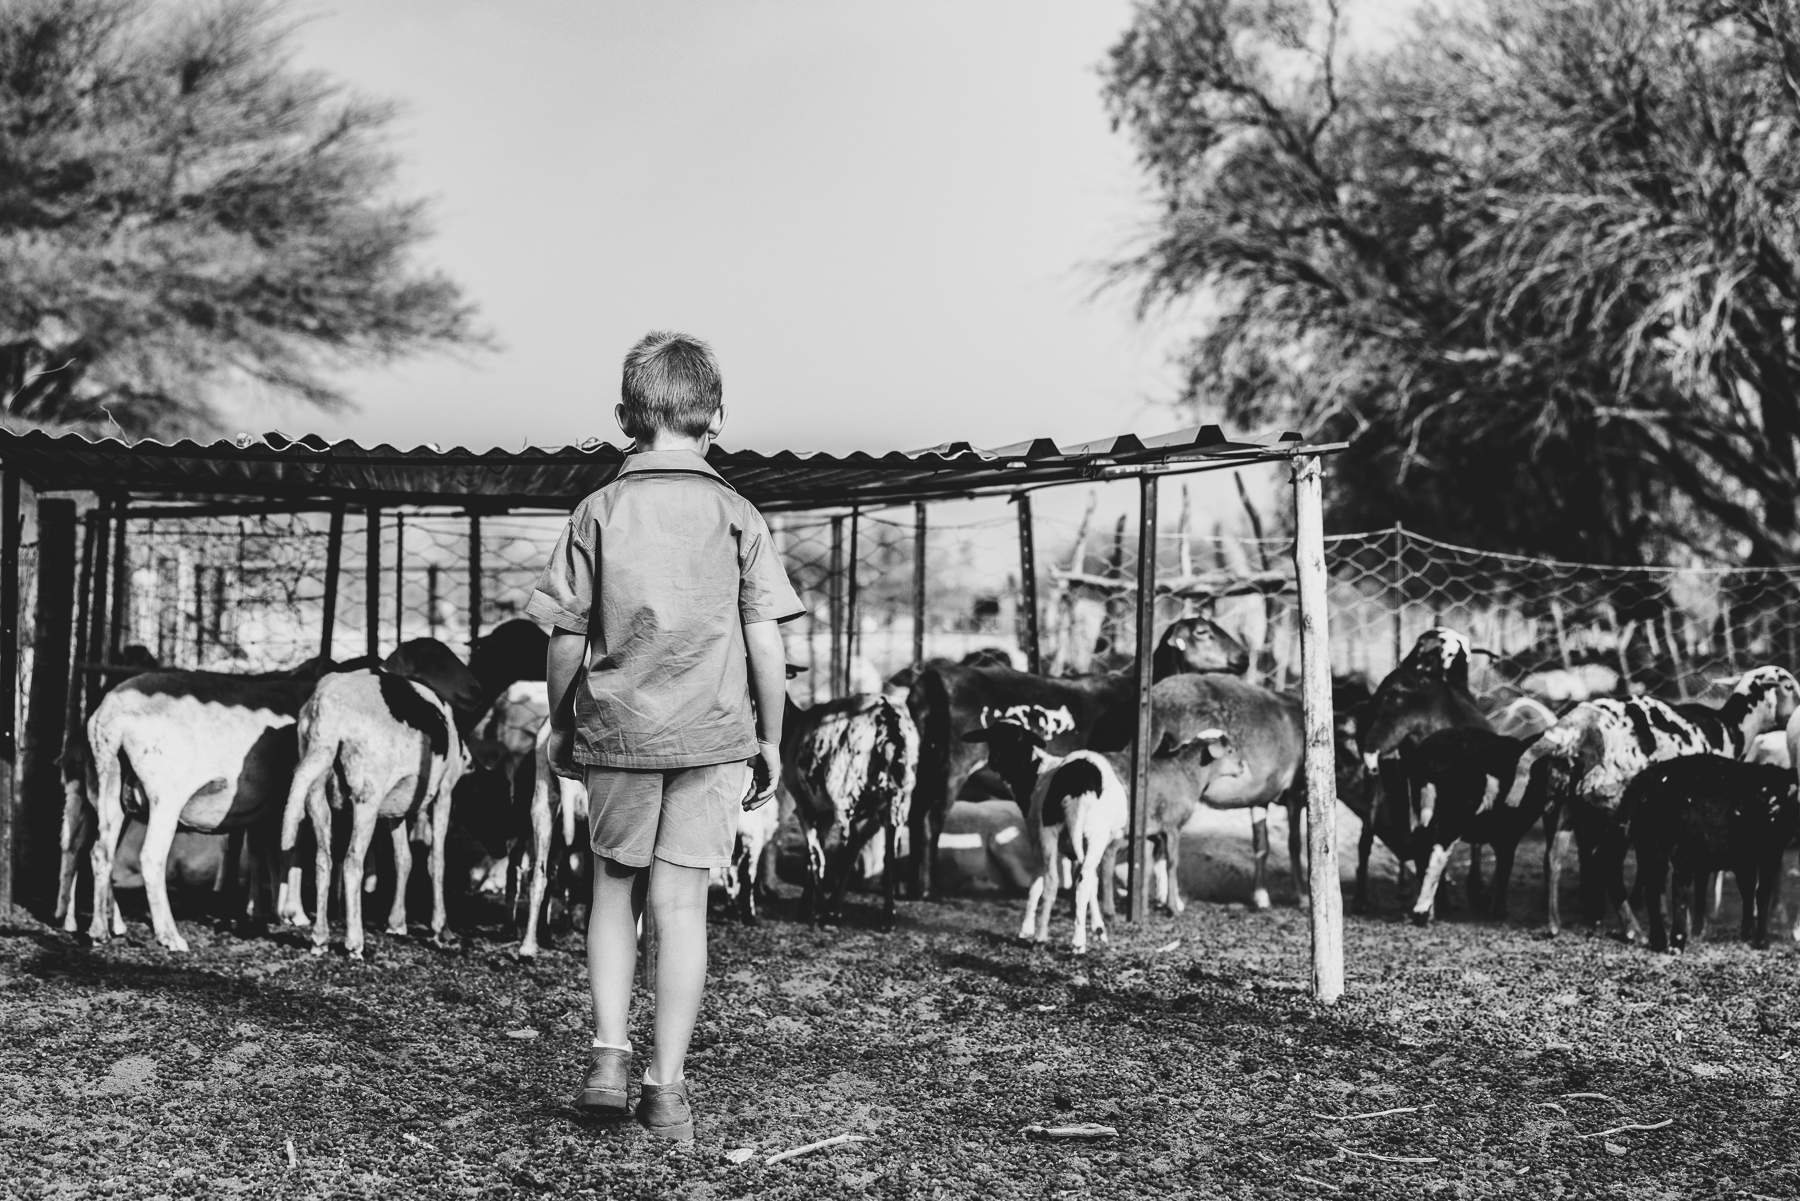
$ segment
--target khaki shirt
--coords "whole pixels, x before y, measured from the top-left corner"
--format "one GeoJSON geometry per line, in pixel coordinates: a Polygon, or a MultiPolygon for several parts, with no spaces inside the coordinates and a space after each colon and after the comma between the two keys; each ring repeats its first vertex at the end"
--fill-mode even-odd
{"type": "Polygon", "coordinates": [[[763,518],[698,455],[686,449],[630,453],[616,478],[577,506],[528,602],[526,614],[560,629],[587,634],[587,672],[576,689],[574,759],[582,764],[644,770],[664,770],[745,760],[757,754],[743,626],[757,621],[792,619],[803,612],[763,518]]]}

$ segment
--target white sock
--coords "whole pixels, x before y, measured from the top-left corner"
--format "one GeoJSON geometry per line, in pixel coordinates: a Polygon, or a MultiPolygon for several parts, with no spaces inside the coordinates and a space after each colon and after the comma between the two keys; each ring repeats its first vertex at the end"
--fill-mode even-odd
{"type": "Polygon", "coordinates": [[[595,1037],[590,1044],[593,1049],[615,1049],[624,1051],[630,1053],[632,1049],[629,1044],[622,1045],[606,1043],[597,1037],[595,1037]]]}
{"type": "MultiPolygon", "coordinates": [[[[645,1084],[660,1087],[664,1087],[665,1083],[656,1081],[652,1079],[650,1069],[647,1067],[641,1081],[645,1084]]],[[[678,1083],[684,1077],[684,1073],[679,1073],[675,1081],[667,1083],[678,1083]]]]}

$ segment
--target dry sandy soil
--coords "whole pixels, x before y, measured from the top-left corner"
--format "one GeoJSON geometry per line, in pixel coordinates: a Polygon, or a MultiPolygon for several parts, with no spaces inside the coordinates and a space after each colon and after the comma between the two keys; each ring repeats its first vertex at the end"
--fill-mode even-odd
{"type": "MultiPolygon", "coordinates": [[[[1445,919],[1427,931],[1403,924],[1388,884],[1378,914],[1347,922],[1348,997],[1328,1010],[1308,1000],[1306,919],[1290,906],[1263,913],[1216,901],[1113,933],[1111,944],[1083,959],[1015,943],[1019,904],[999,898],[905,905],[896,932],[880,934],[862,897],[845,928],[815,931],[795,921],[790,898],[759,929],[718,922],[713,937],[713,989],[690,1063],[701,1133],[688,1150],[652,1144],[630,1127],[589,1124],[569,1108],[587,1026],[582,970],[570,935],[533,965],[516,961],[498,924],[467,932],[455,951],[372,934],[372,963],[312,956],[294,935],[242,941],[188,922],[194,953],[171,957],[135,922],[129,940],[91,949],[37,925],[0,928],[0,1194],[11,1196],[888,1197],[1219,1196],[1242,1197],[1792,1197],[1800,1194],[1800,955],[1790,942],[1764,954],[1724,938],[1672,959],[1586,933],[1539,937],[1538,848],[1527,847],[1511,926],[1469,921],[1453,886],[1445,919]],[[1033,1141],[1021,1127],[1078,1121],[1113,1125],[1116,1138],[1087,1144],[1033,1141]],[[848,1131],[870,1139],[769,1167],[770,1153],[848,1131]]],[[[1201,833],[1220,889],[1242,872],[1241,818],[1201,833]]]]}

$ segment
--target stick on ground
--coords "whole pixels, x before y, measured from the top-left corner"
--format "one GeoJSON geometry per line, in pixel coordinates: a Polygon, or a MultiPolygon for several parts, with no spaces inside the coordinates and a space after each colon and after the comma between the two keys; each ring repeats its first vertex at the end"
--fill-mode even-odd
{"type": "Polygon", "coordinates": [[[1323,1119],[1341,1122],[1356,1121],[1394,1115],[1421,1112],[1432,1107],[1428,1104],[1420,1107],[1403,1107],[1377,1111],[1345,1115],[1333,1115],[1314,1111],[1313,1116],[1323,1119]]]}
{"type": "Polygon", "coordinates": [[[1432,1157],[1413,1157],[1391,1156],[1377,1153],[1353,1150],[1339,1145],[1338,1150],[1350,1156],[1375,1160],[1384,1162],[1418,1164],[1439,1163],[1439,1159],[1432,1157]]]}
{"type": "Polygon", "coordinates": [[[846,1133],[778,1153],[769,1157],[765,1161],[766,1166],[824,1149],[853,1142],[870,1141],[871,1136],[846,1133]]]}
{"type": "Polygon", "coordinates": [[[1578,1136],[1584,1139],[1596,1138],[1629,1131],[1650,1131],[1665,1128],[1673,1124],[1674,1119],[1670,1118],[1653,1124],[1626,1124],[1605,1130],[1578,1136]]]}

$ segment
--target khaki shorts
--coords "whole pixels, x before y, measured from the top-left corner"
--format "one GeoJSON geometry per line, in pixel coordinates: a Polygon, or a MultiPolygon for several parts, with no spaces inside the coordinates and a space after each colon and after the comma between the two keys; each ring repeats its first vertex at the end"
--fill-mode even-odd
{"type": "Polygon", "coordinates": [[[731,861],[742,803],[750,783],[750,765],[741,761],[678,769],[638,770],[593,766],[586,767],[591,848],[595,854],[635,869],[649,866],[654,858],[680,866],[707,869],[727,867],[731,861]]]}

